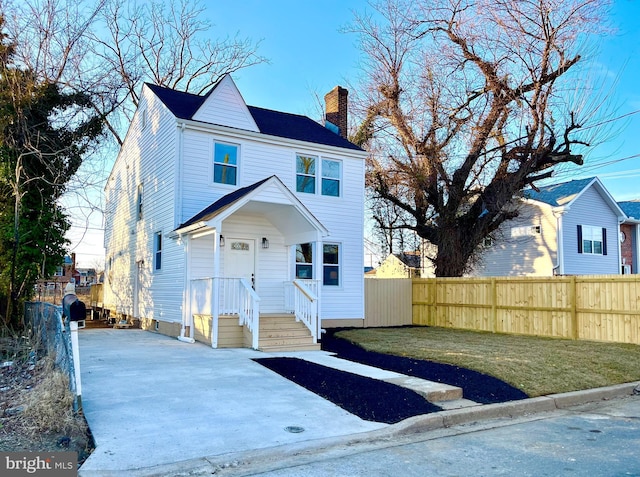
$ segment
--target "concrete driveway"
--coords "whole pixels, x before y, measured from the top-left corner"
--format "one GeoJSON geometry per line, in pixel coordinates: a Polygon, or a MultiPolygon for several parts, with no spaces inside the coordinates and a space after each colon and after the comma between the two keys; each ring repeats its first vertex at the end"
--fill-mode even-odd
{"type": "Polygon", "coordinates": [[[80,469],[80,476],[105,475],[126,475],[130,471],[209,456],[216,456],[361,433],[383,428],[385,424],[364,421],[252,361],[253,357],[264,357],[268,354],[246,349],[214,349],[202,344],[188,344],[172,338],[139,330],[85,329],[80,332],[80,344],[83,410],[96,442],[96,449],[80,469]],[[287,427],[303,428],[303,432],[291,433],[287,427]]]}

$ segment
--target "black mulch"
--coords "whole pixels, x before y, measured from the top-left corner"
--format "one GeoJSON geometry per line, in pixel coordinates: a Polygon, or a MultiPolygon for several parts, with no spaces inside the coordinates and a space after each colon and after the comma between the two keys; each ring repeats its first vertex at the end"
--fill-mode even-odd
{"type": "MultiPolygon", "coordinates": [[[[365,420],[388,423],[395,423],[412,416],[441,411],[440,407],[430,403],[413,391],[388,383],[323,366],[296,358],[262,358],[255,361],[365,420]]],[[[478,372],[451,365],[367,351],[349,341],[335,337],[333,329],[322,336],[322,349],[336,353],[341,358],[414,377],[461,387],[465,398],[483,404],[497,403],[523,399],[528,397],[525,393],[498,379],[478,372]]]]}
{"type": "Polygon", "coordinates": [[[428,361],[390,355],[368,351],[346,340],[338,338],[334,335],[334,330],[328,330],[322,337],[322,349],[336,353],[338,357],[411,376],[435,382],[444,383],[462,388],[464,398],[483,404],[498,403],[529,398],[524,392],[496,378],[481,373],[456,366],[428,361]]]}
{"type": "Polygon", "coordinates": [[[323,366],[296,358],[262,358],[255,361],[314,393],[330,401],[349,412],[365,420],[392,424],[413,416],[440,411],[441,408],[430,403],[413,391],[388,383],[323,366]]]}

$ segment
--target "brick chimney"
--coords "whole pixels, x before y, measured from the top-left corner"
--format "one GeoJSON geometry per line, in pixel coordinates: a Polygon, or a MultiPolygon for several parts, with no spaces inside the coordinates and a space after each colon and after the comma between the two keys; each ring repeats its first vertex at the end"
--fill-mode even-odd
{"type": "Polygon", "coordinates": [[[347,137],[347,104],[348,90],[339,86],[337,86],[325,95],[325,120],[337,127],[339,135],[346,139],[347,137]]]}

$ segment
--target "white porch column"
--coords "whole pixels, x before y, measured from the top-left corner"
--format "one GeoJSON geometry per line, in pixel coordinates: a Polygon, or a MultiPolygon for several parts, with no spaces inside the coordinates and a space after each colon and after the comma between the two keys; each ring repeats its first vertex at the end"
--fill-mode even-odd
{"type": "Polygon", "coordinates": [[[212,288],[212,307],[211,312],[212,316],[211,331],[211,345],[214,349],[218,347],[219,312],[220,274],[220,266],[221,248],[220,244],[221,230],[221,225],[219,222],[215,227],[215,232],[213,236],[214,243],[213,246],[214,256],[212,288]]]}
{"type": "Polygon", "coordinates": [[[321,339],[322,320],[321,316],[322,300],[321,294],[323,286],[323,249],[322,234],[318,231],[316,232],[315,247],[313,258],[314,261],[313,266],[313,277],[317,284],[316,294],[318,298],[317,307],[317,327],[316,332],[317,340],[321,339]]]}

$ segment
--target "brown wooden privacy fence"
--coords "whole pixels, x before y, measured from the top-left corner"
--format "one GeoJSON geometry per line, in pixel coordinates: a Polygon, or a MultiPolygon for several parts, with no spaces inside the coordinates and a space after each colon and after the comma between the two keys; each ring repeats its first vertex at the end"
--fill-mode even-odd
{"type": "Polygon", "coordinates": [[[597,340],[640,344],[640,275],[607,275],[597,276],[463,278],[414,279],[412,284],[413,292],[413,324],[496,332],[590,340],[597,340]]]}

